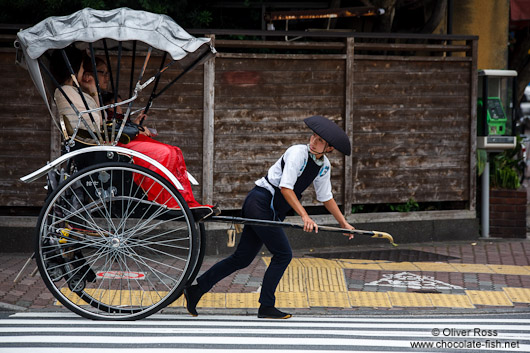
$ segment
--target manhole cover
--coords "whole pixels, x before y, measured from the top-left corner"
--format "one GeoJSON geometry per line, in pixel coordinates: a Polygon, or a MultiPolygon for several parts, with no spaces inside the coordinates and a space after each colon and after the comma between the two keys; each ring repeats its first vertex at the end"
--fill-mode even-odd
{"type": "Polygon", "coordinates": [[[385,260],[395,262],[445,262],[450,260],[459,259],[459,258],[446,255],[423,251],[403,249],[395,249],[390,250],[377,250],[355,251],[347,251],[324,253],[312,253],[307,255],[314,257],[328,259],[353,259],[376,260],[385,260]]]}

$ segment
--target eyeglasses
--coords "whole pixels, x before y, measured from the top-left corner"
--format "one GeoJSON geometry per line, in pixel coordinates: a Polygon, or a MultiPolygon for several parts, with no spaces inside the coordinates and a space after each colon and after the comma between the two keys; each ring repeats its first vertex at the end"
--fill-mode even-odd
{"type": "Polygon", "coordinates": [[[98,73],[104,76],[108,76],[111,74],[107,71],[99,70],[97,70],[97,74],[98,73]]]}

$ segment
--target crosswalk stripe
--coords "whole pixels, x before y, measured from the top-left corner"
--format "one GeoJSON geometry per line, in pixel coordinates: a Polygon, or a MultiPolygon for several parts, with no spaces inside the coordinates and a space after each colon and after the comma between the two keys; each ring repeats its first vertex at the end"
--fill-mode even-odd
{"type": "MultiPolygon", "coordinates": [[[[84,319],[69,313],[18,313],[0,320],[0,352],[5,353],[19,353],[27,351],[34,353],[52,352],[57,353],[70,352],[81,347],[83,351],[103,353],[123,349],[133,353],[152,352],[154,346],[157,353],[174,352],[198,352],[233,353],[235,349],[239,353],[281,351],[299,352],[310,351],[322,353],[343,351],[362,352],[410,352],[423,350],[411,347],[411,342],[434,343],[444,340],[461,344],[471,339],[478,342],[497,342],[515,345],[508,351],[519,352],[530,352],[530,320],[524,316],[509,318],[496,316],[466,317],[456,316],[443,318],[435,317],[393,316],[376,317],[314,317],[298,316],[288,320],[266,320],[243,316],[227,316],[205,315],[199,318],[178,315],[158,314],[140,321],[93,321],[84,319]],[[495,332],[495,334],[483,336],[469,335],[477,328],[485,332],[495,332]],[[435,329],[446,333],[432,334],[435,329]]],[[[489,349],[480,349],[481,353],[500,351],[500,346],[489,349]]],[[[443,353],[451,350],[437,349],[443,353]]],[[[478,351],[469,348],[464,351],[478,351]]],[[[429,351],[434,348],[422,348],[429,351]]]]}
{"type": "MultiPolygon", "coordinates": [[[[247,327],[274,327],[279,326],[287,328],[294,327],[335,328],[340,327],[352,329],[364,329],[368,328],[379,329],[395,329],[398,323],[386,322],[361,322],[353,323],[339,322],[335,323],[325,322],[304,322],[291,320],[287,323],[283,322],[260,320],[262,321],[244,321],[241,325],[247,327]]],[[[234,327],[234,321],[205,321],[195,320],[185,321],[164,321],[162,325],[175,327],[182,326],[199,326],[234,327]]],[[[526,330],[529,326],[505,324],[497,324],[481,322],[479,327],[494,330],[505,329],[510,330],[526,330]]],[[[113,325],[128,326],[154,326],[161,325],[160,321],[143,320],[145,321],[115,321],[113,325]]],[[[399,329],[433,329],[433,323],[405,323],[399,322],[399,329]]],[[[30,325],[48,325],[52,323],[56,325],[68,325],[74,323],[70,320],[65,320],[59,319],[51,321],[42,319],[43,320],[32,320],[30,325]]],[[[78,324],[85,326],[98,326],[112,321],[82,321],[78,324]]],[[[467,329],[474,328],[473,325],[454,322],[449,328],[458,329],[467,329]]],[[[28,324],[28,320],[12,319],[7,324],[15,325],[28,324]]],[[[530,325],[530,321],[526,321],[526,325],[530,325]]],[[[5,323],[0,321],[0,325],[5,323]]]]}
{"type": "MultiPolygon", "coordinates": [[[[461,321],[461,316],[448,318],[438,317],[429,318],[410,316],[405,317],[399,316],[390,316],[378,315],[375,319],[365,316],[354,317],[328,316],[323,317],[307,316],[296,316],[288,320],[276,321],[275,322],[287,323],[298,322],[330,322],[335,323],[341,327],[342,323],[359,322],[372,322],[376,320],[379,322],[414,323],[412,322],[427,323],[431,322],[436,323],[452,323],[461,321]]],[[[202,321],[206,322],[221,321],[234,321],[241,322],[254,321],[262,323],[271,321],[261,319],[251,316],[221,315],[202,315],[198,317],[193,317],[186,315],[160,314],[154,314],[143,320],[137,321],[113,321],[122,324],[134,324],[143,323],[151,321],[171,321],[175,320],[182,321],[202,321]]],[[[114,322],[112,321],[92,321],[84,319],[73,313],[67,312],[62,313],[46,312],[21,312],[10,315],[10,318],[36,318],[49,319],[53,318],[76,319],[80,321],[97,323],[114,322]]],[[[497,318],[490,316],[478,316],[476,317],[465,317],[465,323],[478,323],[487,325],[491,323],[506,323],[507,319],[503,318],[497,318]]],[[[510,323],[530,324],[530,319],[509,318],[510,323]]]]}
{"type": "MultiPolygon", "coordinates": [[[[218,335],[233,334],[235,329],[226,329],[198,328],[154,328],[150,327],[134,328],[126,327],[128,328],[112,327],[112,334],[131,334],[135,333],[156,334],[207,334],[218,335]]],[[[326,336],[348,336],[393,337],[433,337],[431,331],[415,331],[411,330],[389,331],[363,330],[359,331],[341,330],[325,330],[326,336]]],[[[306,336],[322,334],[321,329],[269,329],[255,329],[237,328],[237,334],[242,335],[271,335],[306,336]]],[[[0,328],[0,334],[32,332],[32,334],[45,333],[58,333],[57,328],[53,327],[28,326],[26,327],[18,327],[0,328]]],[[[85,333],[87,334],[108,332],[109,328],[105,327],[88,328],[86,327],[69,327],[67,332],[63,332],[64,336],[73,333],[85,333]]],[[[494,337],[497,339],[521,339],[530,340],[530,333],[501,333],[494,337]]]]}

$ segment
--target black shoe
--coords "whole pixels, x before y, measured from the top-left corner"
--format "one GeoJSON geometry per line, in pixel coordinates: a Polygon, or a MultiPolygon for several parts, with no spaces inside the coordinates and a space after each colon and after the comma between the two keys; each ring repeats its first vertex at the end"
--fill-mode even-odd
{"type": "Polygon", "coordinates": [[[272,306],[267,306],[261,305],[258,311],[258,318],[277,319],[287,319],[292,317],[292,315],[281,311],[272,306]]]}
{"type": "Polygon", "coordinates": [[[184,295],[186,299],[186,307],[189,313],[193,316],[198,316],[198,311],[197,313],[196,307],[201,298],[204,293],[201,288],[197,285],[193,285],[184,289],[184,295]]]}

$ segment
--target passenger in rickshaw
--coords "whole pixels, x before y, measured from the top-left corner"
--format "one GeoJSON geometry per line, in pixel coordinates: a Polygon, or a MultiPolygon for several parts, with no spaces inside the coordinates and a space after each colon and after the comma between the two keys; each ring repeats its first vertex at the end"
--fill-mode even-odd
{"type": "MultiPolygon", "coordinates": [[[[204,206],[195,200],[187,174],[185,163],[181,150],[177,147],[159,142],[149,137],[149,130],[145,129],[135,139],[126,144],[118,143],[119,146],[140,152],[158,161],[174,174],[185,190],[179,190],[190,208],[195,209],[209,208],[212,206],[204,206]]],[[[76,79],[83,91],[83,95],[90,109],[99,107],[97,96],[97,90],[90,57],[76,48],[70,47],[65,49],[76,79]]],[[[57,81],[61,84],[64,91],[79,111],[84,111],[86,108],[75,86],[77,84],[71,76],[59,50],[52,53],[51,70],[57,81]]],[[[153,180],[144,180],[139,186],[148,191],[148,199],[160,203],[165,204],[170,208],[178,208],[178,203],[170,197],[165,190],[159,191],[156,186],[152,188],[153,180]]],[[[61,92],[57,89],[54,95],[60,117],[65,117],[65,122],[72,126],[78,122],[77,116],[61,92]]],[[[101,58],[96,58],[96,66],[100,88],[103,92],[108,89],[109,82],[105,63],[101,58]]],[[[82,115],[94,132],[103,127],[104,123],[100,112],[93,112],[92,115],[95,121],[96,127],[91,121],[88,114],[82,115]]],[[[138,158],[134,158],[134,163],[160,173],[157,168],[149,163],[138,158]]],[[[90,139],[86,138],[86,133],[79,137],[80,142],[90,144],[90,139]]],[[[146,118],[145,113],[137,118],[146,118]]],[[[86,130],[82,123],[80,129],[86,130]]],[[[134,180],[139,184],[141,180],[134,180]]],[[[117,112],[122,110],[118,107],[117,112]]]]}

